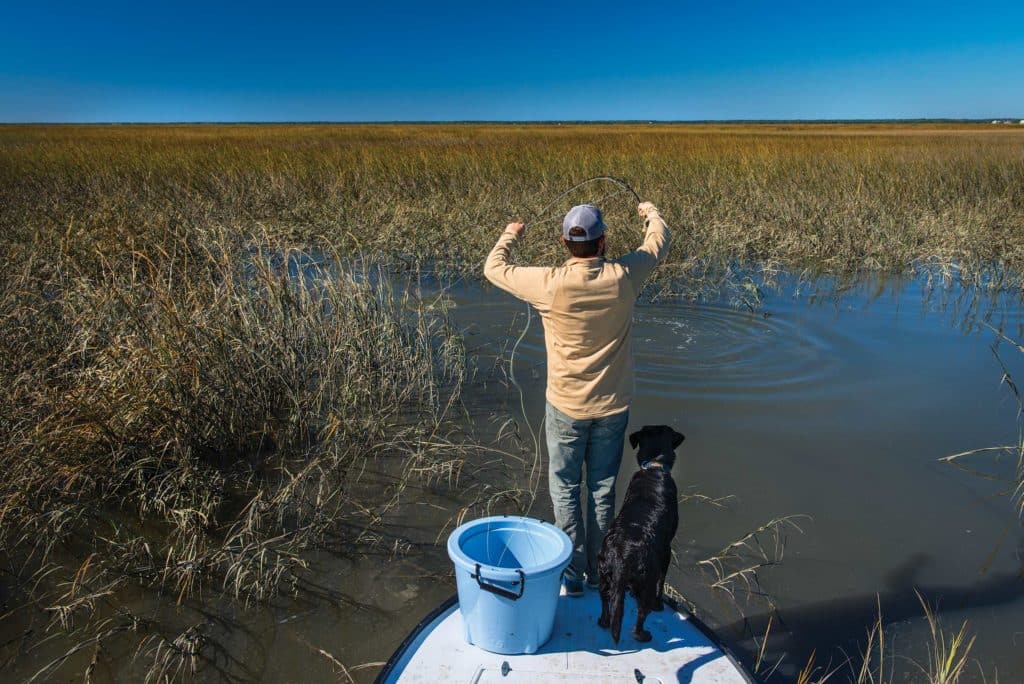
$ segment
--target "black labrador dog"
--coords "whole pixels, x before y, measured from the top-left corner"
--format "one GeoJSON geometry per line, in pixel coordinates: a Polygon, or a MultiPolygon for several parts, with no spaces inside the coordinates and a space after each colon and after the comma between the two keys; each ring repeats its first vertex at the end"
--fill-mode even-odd
{"type": "Polygon", "coordinates": [[[651,641],[651,635],[643,626],[649,612],[662,610],[662,594],[665,578],[671,559],[671,543],[678,526],[678,502],[677,489],[670,472],[675,460],[674,450],[686,438],[669,426],[645,426],[629,436],[631,446],[639,449],[636,456],[641,468],[630,481],[622,507],[609,529],[599,554],[599,576],[602,612],[597,624],[603,628],[610,628],[614,642],[618,644],[622,624],[625,595],[627,591],[637,600],[637,620],[631,635],[639,642],[651,641]]]}

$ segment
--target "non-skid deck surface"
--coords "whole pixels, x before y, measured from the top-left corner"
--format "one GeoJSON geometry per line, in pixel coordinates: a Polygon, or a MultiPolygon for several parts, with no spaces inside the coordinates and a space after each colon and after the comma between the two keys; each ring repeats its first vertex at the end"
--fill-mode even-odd
{"type": "Polygon", "coordinates": [[[748,680],[725,654],[682,614],[665,607],[665,611],[650,614],[645,624],[653,639],[645,644],[637,643],[630,634],[635,616],[635,604],[628,598],[620,643],[615,647],[609,632],[596,626],[600,612],[600,599],[597,592],[588,590],[582,598],[560,597],[552,637],[537,653],[529,655],[503,655],[490,653],[465,642],[462,621],[457,604],[439,616],[417,636],[386,681],[392,682],[437,684],[447,682],[514,684],[524,682],[608,683],[637,682],[648,684],[677,682],[746,684],[748,680]]]}

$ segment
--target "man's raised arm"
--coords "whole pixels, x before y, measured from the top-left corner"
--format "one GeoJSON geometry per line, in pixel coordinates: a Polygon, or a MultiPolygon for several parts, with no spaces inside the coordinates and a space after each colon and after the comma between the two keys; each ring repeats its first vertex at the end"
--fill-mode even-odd
{"type": "Polygon", "coordinates": [[[623,256],[620,260],[629,270],[631,278],[636,285],[638,291],[646,279],[650,276],[657,265],[664,261],[668,254],[670,246],[670,235],[668,229],[657,208],[650,202],[643,202],[638,207],[638,212],[644,220],[645,226],[645,233],[642,244],[638,249],[623,256]]]}
{"type": "Polygon", "coordinates": [[[521,223],[509,223],[486,259],[484,267],[484,275],[491,283],[517,297],[537,306],[545,305],[547,298],[547,281],[551,268],[517,266],[509,263],[512,246],[524,234],[525,226],[521,223]]]}

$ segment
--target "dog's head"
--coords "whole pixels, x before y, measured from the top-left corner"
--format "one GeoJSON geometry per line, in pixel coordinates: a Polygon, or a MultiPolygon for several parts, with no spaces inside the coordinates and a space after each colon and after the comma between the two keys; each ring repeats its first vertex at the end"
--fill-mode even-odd
{"type": "Polygon", "coordinates": [[[646,426],[628,436],[631,446],[635,449],[639,448],[636,455],[637,461],[641,466],[646,462],[659,463],[669,470],[673,467],[675,460],[674,449],[680,445],[686,437],[667,425],[658,426],[646,426]]]}

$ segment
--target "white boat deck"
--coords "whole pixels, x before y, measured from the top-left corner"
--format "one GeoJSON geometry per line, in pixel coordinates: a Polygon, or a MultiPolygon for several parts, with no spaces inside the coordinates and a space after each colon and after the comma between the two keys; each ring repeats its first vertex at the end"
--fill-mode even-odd
{"type": "Polygon", "coordinates": [[[648,617],[644,626],[654,637],[647,643],[638,643],[630,636],[635,617],[635,604],[628,596],[620,642],[616,648],[608,631],[596,626],[601,607],[598,593],[588,589],[581,598],[560,597],[552,637],[537,653],[529,655],[503,655],[490,653],[465,642],[461,617],[457,602],[421,628],[406,645],[394,667],[381,673],[379,681],[389,682],[437,684],[447,682],[515,684],[524,682],[609,683],[614,682],[720,684],[748,684],[751,680],[729,657],[699,629],[684,611],[676,612],[669,607],[648,617]]]}

